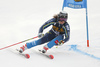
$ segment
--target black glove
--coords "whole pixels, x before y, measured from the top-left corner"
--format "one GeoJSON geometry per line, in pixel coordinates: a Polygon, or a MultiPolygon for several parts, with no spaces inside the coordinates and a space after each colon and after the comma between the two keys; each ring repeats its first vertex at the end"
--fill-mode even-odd
{"type": "Polygon", "coordinates": [[[43,33],[39,33],[38,36],[40,38],[41,38],[45,35],[43,33]]]}
{"type": "Polygon", "coordinates": [[[58,43],[59,46],[63,45],[64,43],[63,39],[62,41],[61,39],[58,43]]]}

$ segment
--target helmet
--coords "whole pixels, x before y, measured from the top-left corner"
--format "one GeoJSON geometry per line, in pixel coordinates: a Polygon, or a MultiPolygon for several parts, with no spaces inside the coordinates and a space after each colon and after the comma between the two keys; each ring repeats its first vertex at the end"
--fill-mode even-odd
{"type": "Polygon", "coordinates": [[[57,20],[60,21],[67,21],[68,15],[69,14],[64,11],[61,11],[57,16],[57,20]]]}

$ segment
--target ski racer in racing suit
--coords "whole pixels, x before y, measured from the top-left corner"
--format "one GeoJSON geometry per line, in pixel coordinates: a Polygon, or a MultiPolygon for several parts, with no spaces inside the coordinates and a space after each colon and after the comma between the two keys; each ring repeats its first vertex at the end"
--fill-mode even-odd
{"type": "Polygon", "coordinates": [[[29,49],[36,46],[46,43],[48,43],[43,47],[42,52],[44,53],[49,49],[56,45],[59,45],[57,46],[62,45],[69,40],[70,36],[70,27],[67,21],[68,17],[68,14],[64,11],[63,11],[61,12],[60,13],[56,15],[51,19],[46,22],[40,27],[38,36],[40,39],[30,42],[26,43],[24,46],[20,47],[19,53],[20,52],[21,53],[27,49],[29,49]],[[52,29],[49,30],[44,36],[43,31],[43,30],[50,26],[51,25],[52,25],[52,29]]]}

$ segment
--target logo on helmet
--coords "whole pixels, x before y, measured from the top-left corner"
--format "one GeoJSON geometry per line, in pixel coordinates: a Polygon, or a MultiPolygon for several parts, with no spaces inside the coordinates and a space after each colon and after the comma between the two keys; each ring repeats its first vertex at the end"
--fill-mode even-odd
{"type": "Polygon", "coordinates": [[[73,0],[76,2],[80,2],[84,0],[82,0],[73,0]]]}

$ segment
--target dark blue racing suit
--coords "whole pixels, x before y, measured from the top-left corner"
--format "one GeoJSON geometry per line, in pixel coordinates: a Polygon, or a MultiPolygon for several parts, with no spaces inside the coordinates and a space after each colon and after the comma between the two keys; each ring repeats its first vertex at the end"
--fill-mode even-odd
{"type": "Polygon", "coordinates": [[[68,23],[66,21],[63,25],[61,24],[54,18],[51,19],[46,22],[44,22],[46,23],[42,25],[39,31],[39,33],[42,33],[44,29],[45,29],[51,25],[52,25],[52,29],[47,32],[43,37],[35,41],[34,41],[27,43],[26,42],[27,48],[29,48],[39,45],[43,44],[47,42],[49,42],[47,45],[48,48],[52,48],[54,45],[58,45],[54,42],[57,40],[59,41],[62,40],[65,42],[67,42],[69,40],[70,36],[70,27],[68,23]]]}

